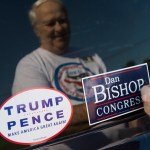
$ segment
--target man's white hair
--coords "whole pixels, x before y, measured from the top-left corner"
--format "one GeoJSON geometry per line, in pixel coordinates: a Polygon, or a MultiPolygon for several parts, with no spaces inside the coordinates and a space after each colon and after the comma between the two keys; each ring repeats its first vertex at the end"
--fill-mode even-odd
{"type": "Polygon", "coordinates": [[[29,12],[29,18],[32,26],[34,26],[36,23],[37,19],[35,11],[35,8],[39,7],[40,5],[48,1],[56,2],[57,3],[63,6],[64,7],[63,3],[59,0],[38,0],[34,3],[33,4],[31,10],[29,12]]]}

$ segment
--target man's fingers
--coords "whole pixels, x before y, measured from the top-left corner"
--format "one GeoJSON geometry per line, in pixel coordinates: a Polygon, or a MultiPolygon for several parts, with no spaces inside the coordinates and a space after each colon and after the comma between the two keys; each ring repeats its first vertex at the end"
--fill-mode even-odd
{"type": "Polygon", "coordinates": [[[141,88],[141,94],[143,102],[149,102],[150,104],[150,86],[148,85],[144,86],[141,88]]]}
{"type": "Polygon", "coordinates": [[[143,86],[141,90],[141,94],[144,106],[144,110],[149,117],[150,115],[150,85],[145,85],[147,86],[143,86]]]}

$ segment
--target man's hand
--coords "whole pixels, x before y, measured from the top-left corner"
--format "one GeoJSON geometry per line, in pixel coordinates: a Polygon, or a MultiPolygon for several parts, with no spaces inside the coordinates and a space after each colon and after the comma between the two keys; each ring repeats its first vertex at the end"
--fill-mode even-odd
{"type": "Polygon", "coordinates": [[[149,117],[150,115],[150,85],[145,85],[147,86],[143,86],[141,90],[141,93],[144,106],[144,110],[149,117]]]}

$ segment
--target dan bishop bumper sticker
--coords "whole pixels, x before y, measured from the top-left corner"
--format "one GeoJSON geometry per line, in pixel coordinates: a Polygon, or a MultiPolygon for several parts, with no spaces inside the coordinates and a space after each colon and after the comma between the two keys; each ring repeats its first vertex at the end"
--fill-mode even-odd
{"type": "Polygon", "coordinates": [[[36,144],[44,142],[53,138],[60,134],[67,126],[70,123],[72,115],[72,106],[70,101],[67,96],[64,95],[64,94],[57,90],[45,88],[38,88],[36,89],[28,90],[18,94],[12,97],[5,102],[0,108],[0,133],[2,137],[11,142],[18,144],[28,145],[29,144],[36,144]]]}
{"type": "Polygon", "coordinates": [[[105,73],[98,75],[83,78],[82,81],[83,85],[86,104],[88,115],[89,120],[89,124],[91,125],[111,119],[131,112],[136,111],[143,108],[143,104],[141,98],[140,91],[141,87],[147,84],[149,84],[149,76],[147,64],[142,64],[132,67],[130,67],[118,70],[105,73]]]}

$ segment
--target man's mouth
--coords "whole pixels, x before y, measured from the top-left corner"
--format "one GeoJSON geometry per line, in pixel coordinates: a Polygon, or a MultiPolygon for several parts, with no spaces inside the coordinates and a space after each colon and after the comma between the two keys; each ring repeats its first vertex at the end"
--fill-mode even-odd
{"type": "Polygon", "coordinates": [[[59,35],[55,35],[51,38],[60,39],[65,39],[69,37],[69,34],[61,34],[59,35]]]}
{"type": "Polygon", "coordinates": [[[56,39],[64,40],[65,38],[65,36],[55,36],[55,40],[56,39]]]}

